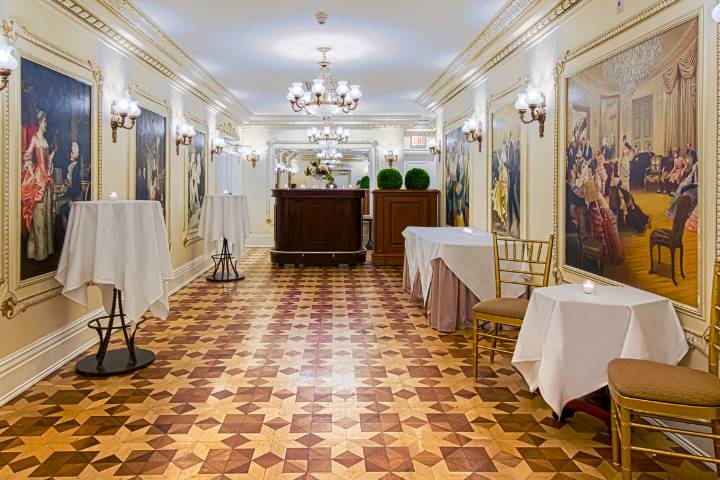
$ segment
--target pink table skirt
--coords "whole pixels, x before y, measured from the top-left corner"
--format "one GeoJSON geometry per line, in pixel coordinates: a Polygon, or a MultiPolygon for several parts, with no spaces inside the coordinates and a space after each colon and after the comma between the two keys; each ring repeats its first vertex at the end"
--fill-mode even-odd
{"type": "MultiPolygon", "coordinates": [[[[432,271],[432,277],[426,310],[431,327],[443,332],[453,332],[459,328],[464,328],[471,325],[473,306],[480,301],[452,272],[441,259],[437,258],[431,261],[432,271]]],[[[410,293],[410,302],[416,305],[424,306],[420,276],[418,271],[411,284],[407,261],[405,259],[403,271],[403,289],[410,293]]]]}

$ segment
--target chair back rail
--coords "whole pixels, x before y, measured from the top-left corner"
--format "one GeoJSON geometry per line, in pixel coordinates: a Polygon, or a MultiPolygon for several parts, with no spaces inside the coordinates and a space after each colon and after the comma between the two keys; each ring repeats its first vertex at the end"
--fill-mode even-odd
{"type": "Polygon", "coordinates": [[[709,360],[708,371],[714,375],[718,376],[718,360],[720,352],[720,265],[720,261],[716,261],[714,266],[713,277],[712,308],[710,319],[708,342],[708,356],[709,360]]]}
{"type": "Polygon", "coordinates": [[[548,286],[552,257],[552,250],[554,242],[554,235],[550,235],[549,240],[537,240],[519,239],[512,237],[499,236],[493,232],[493,243],[495,268],[496,298],[502,297],[502,285],[524,285],[530,294],[532,288],[548,286]]]}

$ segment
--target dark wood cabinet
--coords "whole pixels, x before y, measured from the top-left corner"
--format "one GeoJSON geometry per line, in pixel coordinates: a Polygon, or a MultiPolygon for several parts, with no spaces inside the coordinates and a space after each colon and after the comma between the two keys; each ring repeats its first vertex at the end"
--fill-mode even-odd
{"type": "Polygon", "coordinates": [[[371,262],[376,265],[402,265],[404,261],[404,238],[401,233],[407,226],[437,227],[439,214],[438,205],[439,191],[434,189],[428,190],[381,190],[373,190],[375,226],[374,239],[374,251],[371,262]]]}
{"type": "Polygon", "coordinates": [[[366,252],[362,245],[362,202],[367,192],[362,189],[273,189],[272,194],[275,199],[275,235],[274,248],[271,252],[271,262],[282,264],[328,265],[361,263],[365,261],[366,252]]]}

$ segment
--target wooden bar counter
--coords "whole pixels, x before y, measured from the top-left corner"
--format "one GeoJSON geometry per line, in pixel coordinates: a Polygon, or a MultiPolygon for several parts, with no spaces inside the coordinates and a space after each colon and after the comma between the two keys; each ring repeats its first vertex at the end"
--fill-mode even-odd
{"type": "Polygon", "coordinates": [[[366,190],[360,189],[272,189],[272,195],[275,199],[275,212],[274,247],[271,251],[271,262],[278,264],[330,265],[345,264],[356,264],[365,262],[366,252],[362,245],[362,200],[366,194],[366,190]]]}

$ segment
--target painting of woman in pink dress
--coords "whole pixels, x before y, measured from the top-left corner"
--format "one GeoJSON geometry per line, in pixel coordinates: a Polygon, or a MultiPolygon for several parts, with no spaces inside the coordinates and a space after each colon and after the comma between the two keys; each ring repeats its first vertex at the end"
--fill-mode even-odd
{"type": "Polygon", "coordinates": [[[53,272],[57,266],[72,202],[90,199],[91,169],[91,86],[47,67],[23,58],[21,62],[21,150],[19,159],[21,252],[20,257],[20,279],[24,280],[53,272]]]}

